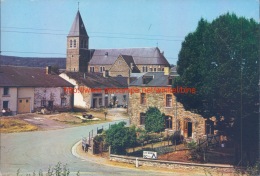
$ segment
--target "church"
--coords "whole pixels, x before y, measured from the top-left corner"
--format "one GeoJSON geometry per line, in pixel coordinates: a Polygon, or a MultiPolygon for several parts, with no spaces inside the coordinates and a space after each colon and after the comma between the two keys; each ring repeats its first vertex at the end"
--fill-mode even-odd
{"type": "Polygon", "coordinates": [[[86,29],[79,11],[78,11],[75,18],[67,37],[67,46],[66,69],[67,72],[89,72],[104,73],[108,76],[115,77],[130,77],[131,73],[154,72],[159,72],[164,71],[164,67],[169,67],[170,65],[165,57],[163,51],[162,53],[158,47],[146,48],[135,48],[113,49],[89,49],[89,37],[87,33],[86,29]]]}

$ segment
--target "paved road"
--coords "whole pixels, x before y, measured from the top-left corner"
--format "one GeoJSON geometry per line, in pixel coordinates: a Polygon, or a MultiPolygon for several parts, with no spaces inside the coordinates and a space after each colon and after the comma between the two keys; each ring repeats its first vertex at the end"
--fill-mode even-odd
{"type": "MultiPolygon", "coordinates": [[[[108,123],[94,125],[78,127],[46,131],[26,132],[21,133],[1,134],[1,153],[0,160],[1,158],[0,168],[3,175],[16,175],[16,173],[19,168],[23,174],[41,170],[46,171],[50,165],[55,166],[58,162],[67,163],[72,175],[76,175],[76,171],[80,171],[81,175],[130,175],[145,175],[143,174],[152,175],[170,175],[166,173],[150,172],[113,167],[111,167],[102,165],[88,161],[84,161],[72,155],[71,150],[73,145],[80,140],[82,136],[87,136],[91,130],[96,131],[97,127],[101,127],[102,125],[106,128],[108,127],[108,123]]],[[[178,174],[170,174],[173,175],[180,175],[178,174]]]]}

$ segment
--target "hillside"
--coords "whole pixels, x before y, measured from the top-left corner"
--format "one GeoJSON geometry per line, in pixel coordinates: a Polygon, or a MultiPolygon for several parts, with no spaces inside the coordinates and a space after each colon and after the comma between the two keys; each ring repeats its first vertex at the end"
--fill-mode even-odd
{"type": "Polygon", "coordinates": [[[1,55],[0,58],[0,64],[3,65],[21,66],[34,67],[45,67],[49,65],[52,66],[57,66],[61,69],[65,69],[66,67],[66,58],[47,57],[43,58],[44,57],[23,57],[11,56],[7,56],[1,55]]]}

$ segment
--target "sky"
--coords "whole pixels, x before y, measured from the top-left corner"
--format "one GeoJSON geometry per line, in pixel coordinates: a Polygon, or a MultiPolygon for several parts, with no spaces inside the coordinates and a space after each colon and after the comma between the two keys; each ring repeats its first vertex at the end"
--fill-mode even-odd
{"type": "Polygon", "coordinates": [[[66,39],[79,7],[79,9],[88,34],[90,38],[89,43],[90,49],[123,48],[158,47],[164,54],[170,64],[176,64],[181,45],[185,38],[190,32],[194,32],[200,19],[203,18],[210,22],[226,12],[235,13],[238,17],[242,16],[248,19],[252,18],[259,22],[259,0],[0,0],[1,4],[1,54],[4,55],[26,57],[66,57],[66,39]]]}

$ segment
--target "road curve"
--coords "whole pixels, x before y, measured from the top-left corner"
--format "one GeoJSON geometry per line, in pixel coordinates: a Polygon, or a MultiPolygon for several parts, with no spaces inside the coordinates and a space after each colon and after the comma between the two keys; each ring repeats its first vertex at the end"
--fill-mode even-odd
{"type": "MultiPolygon", "coordinates": [[[[105,126],[103,127],[108,129],[109,123],[104,123],[95,125],[76,127],[55,130],[30,132],[17,133],[1,134],[1,141],[0,145],[1,149],[0,164],[1,173],[4,175],[16,175],[18,169],[25,175],[34,171],[38,172],[40,170],[47,171],[50,165],[53,166],[60,162],[64,164],[68,164],[68,167],[71,173],[70,175],[76,175],[76,171],[80,171],[80,175],[128,175],[130,176],[147,174],[148,175],[169,175],[169,173],[163,173],[139,170],[137,169],[129,169],[105,166],[100,164],[85,160],[82,160],[72,155],[71,150],[74,144],[80,140],[84,136],[86,137],[92,130],[96,131],[97,127],[105,126]]],[[[181,175],[177,173],[173,175],[181,175]]]]}

